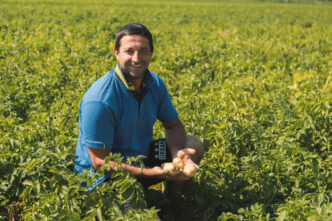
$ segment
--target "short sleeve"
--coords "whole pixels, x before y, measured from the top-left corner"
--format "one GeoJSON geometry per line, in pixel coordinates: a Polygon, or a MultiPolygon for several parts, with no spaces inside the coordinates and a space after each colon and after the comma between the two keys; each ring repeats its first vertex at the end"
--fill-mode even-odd
{"type": "Polygon", "coordinates": [[[158,111],[158,116],[157,116],[160,121],[168,123],[173,121],[177,119],[178,118],[178,114],[172,102],[169,94],[165,84],[161,81],[160,85],[160,89],[162,93],[161,100],[159,104],[158,111]]]}
{"type": "Polygon", "coordinates": [[[87,147],[93,148],[104,149],[111,149],[113,144],[114,136],[114,117],[110,110],[106,108],[102,103],[98,102],[89,102],[82,105],[81,116],[83,145],[87,147]]]}

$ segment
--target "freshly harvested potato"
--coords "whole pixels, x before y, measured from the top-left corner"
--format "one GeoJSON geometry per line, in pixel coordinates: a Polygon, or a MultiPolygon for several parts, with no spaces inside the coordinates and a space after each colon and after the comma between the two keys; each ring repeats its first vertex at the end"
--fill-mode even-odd
{"type": "Polygon", "coordinates": [[[185,164],[184,167],[183,171],[184,175],[190,177],[194,177],[195,175],[198,171],[198,166],[196,164],[192,163],[187,163],[189,164],[185,164]]]}
{"type": "Polygon", "coordinates": [[[164,163],[161,165],[162,169],[164,169],[168,171],[168,172],[171,176],[175,176],[175,175],[179,174],[180,170],[180,168],[176,166],[176,165],[171,162],[167,162],[169,163],[164,163]]]}
{"type": "Polygon", "coordinates": [[[172,162],[174,163],[172,164],[174,164],[178,167],[179,167],[181,171],[184,167],[184,163],[182,159],[177,157],[175,158],[174,158],[172,162]]]}

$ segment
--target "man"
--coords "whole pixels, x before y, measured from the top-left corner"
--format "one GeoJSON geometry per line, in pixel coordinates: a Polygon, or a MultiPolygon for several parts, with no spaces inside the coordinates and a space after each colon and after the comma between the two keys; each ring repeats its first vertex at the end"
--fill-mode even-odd
{"type": "MultiPolygon", "coordinates": [[[[95,173],[105,162],[131,172],[145,187],[164,180],[173,181],[169,188],[176,190],[181,184],[190,179],[182,173],[176,176],[170,176],[167,171],[160,167],[161,163],[169,161],[176,157],[182,158],[185,164],[194,161],[197,165],[203,156],[203,145],[196,137],[186,136],[184,128],[172,103],[166,87],[159,76],[149,71],[148,67],[153,53],[153,46],[152,35],[146,27],[140,24],[128,24],[117,33],[114,52],[119,64],[113,70],[99,79],[91,86],[82,99],[79,110],[79,134],[76,151],[75,168],[75,174],[81,173],[93,167],[95,173]],[[104,160],[111,152],[120,154],[125,157],[143,155],[148,156],[143,169],[139,166],[126,164],[118,165],[113,161],[108,162],[104,160]],[[166,140],[152,141],[153,126],[157,119],[161,120],[166,131],[166,140]]],[[[110,171],[96,181],[96,186],[110,178],[110,171]]]]}

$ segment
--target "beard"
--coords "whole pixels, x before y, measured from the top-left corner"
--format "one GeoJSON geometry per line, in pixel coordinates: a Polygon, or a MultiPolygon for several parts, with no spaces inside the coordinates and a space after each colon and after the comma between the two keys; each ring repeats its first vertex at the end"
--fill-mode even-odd
{"type": "Polygon", "coordinates": [[[128,64],[123,71],[124,75],[128,78],[134,80],[143,78],[145,73],[147,70],[148,69],[146,65],[142,64],[128,64]]]}

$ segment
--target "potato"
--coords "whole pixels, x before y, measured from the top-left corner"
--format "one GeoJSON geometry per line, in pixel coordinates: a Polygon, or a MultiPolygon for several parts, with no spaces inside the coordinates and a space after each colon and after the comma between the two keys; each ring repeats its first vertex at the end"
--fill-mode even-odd
{"type": "Polygon", "coordinates": [[[194,177],[198,170],[198,166],[196,164],[192,163],[187,163],[189,164],[185,164],[183,171],[184,175],[188,177],[194,177]]]}
{"type": "Polygon", "coordinates": [[[174,176],[178,174],[179,174],[180,170],[181,169],[172,163],[173,162],[167,162],[169,163],[164,163],[160,166],[162,166],[162,169],[164,169],[168,171],[169,175],[174,176]]]}
{"type": "Polygon", "coordinates": [[[172,162],[174,163],[172,164],[174,164],[178,167],[179,167],[181,171],[184,167],[184,164],[182,159],[180,158],[176,158],[178,157],[174,158],[172,162]]]}

